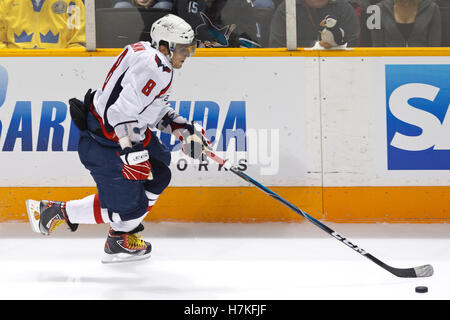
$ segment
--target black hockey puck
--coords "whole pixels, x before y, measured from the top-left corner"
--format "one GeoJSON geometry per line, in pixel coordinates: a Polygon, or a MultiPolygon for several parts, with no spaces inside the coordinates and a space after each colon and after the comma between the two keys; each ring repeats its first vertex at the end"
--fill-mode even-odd
{"type": "Polygon", "coordinates": [[[415,288],[415,292],[420,293],[424,293],[428,292],[428,288],[425,286],[419,286],[415,288]]]}

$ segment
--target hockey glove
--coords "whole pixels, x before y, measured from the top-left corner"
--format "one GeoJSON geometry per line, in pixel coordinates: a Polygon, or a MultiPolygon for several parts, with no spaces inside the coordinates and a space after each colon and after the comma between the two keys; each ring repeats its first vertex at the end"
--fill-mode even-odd
{"type": "Polygon", "coordinates": [[[206,137],[204,129],[197,123],[193,122],[194,123],[187,123],[184,129],[180,131],[181,136],[180,134],[179,138],[182,144],[182,151],[191,158],[196,159],[204,160],[205,155],[204,154],[205,149],[209,149],[211,143],[206,137]]]}
{"type": "Polygon", "coordinates": [[[94,94],[90,88],[86,94],[83,102],[75,98],[71,98],[69,101],[70,110],[70,114],[74,123],[79,130],[83,131],[87,130],[87,119],[90,107],[95,92],[94,90],[94,94]]]}
{"type": "Polygon", "coordinates": [[[122,173],[124,177],[128,180],[152,180],[153,176],[151,170],[151,166],[149,160],[149,155],[147,150],[144,150],[143,143],[138,143],[131,147],[127,147],[122,150],[119,155],[123,163],[122,168],[122,173]]]}

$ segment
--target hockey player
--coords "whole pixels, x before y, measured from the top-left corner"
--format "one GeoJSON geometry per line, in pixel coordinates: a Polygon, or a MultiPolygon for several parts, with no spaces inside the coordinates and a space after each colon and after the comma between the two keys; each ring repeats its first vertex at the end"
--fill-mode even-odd
{"type": "Polygon", "coordinates": [[[200,158],[208,144],[204,131],[198,124],[190,123],[175,112],[170,106],[168,99],[173,78],[173,69],[181,68],[186,59],[194,53],[197,44],[191,26],[182,19],[170,13],[155,22],[151,28],[151,42],[140,42],[126,46],[111,68],[101,88],[93,92],[88,91],[83,102],[77,99],[70,99],[70,108],[72,119],[80,130],[78,150],[79,157],[84,166],[89,170],[97,185],[97,194],[91,195],[83,199],[64,202],[27,200],[27,209],[33,230],[47,236],[60,225],[66,223],[73,232],[81,224],[110,223],[110,229],[106,240],[102,262],[106,263],[145,259],[150,256],[151,244],[141,239],[137,233],[143,230],[142,222],[172,178],[169,167],[171,156],[168,150],[149,129],[156,129],[176,135],[181,140],[183,152],[194,159],[200,158]]]}

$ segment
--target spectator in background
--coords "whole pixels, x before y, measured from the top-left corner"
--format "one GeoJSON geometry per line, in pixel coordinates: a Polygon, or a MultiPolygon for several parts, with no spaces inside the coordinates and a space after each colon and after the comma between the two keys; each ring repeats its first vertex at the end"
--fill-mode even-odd
{"type": "MultiPolygon", "coordinates": [[[[347,0],[296,0],[296,7],[297,29],[297,47],[312,47],[319,38],[319,32],[322,28],[320,23],[326,15],[332,15],[336,17],[345,33],[344,39],[349,47],[359,46],[359,37],[360,31],[359,20],[354,9],[347,0]]],[[[286,7],[283,1],[275,11],[271,24],[269,46],[272,47],[286,47],[286,7]]]]}
{"type": "Polygon", "coordinates": [[[374,47],[422,47],[441,46],[441,20],[439,8],[433,0],[383,0],[376,5],[380,7],[380,28],[376,28],[371,31],[372,42],[374,47]]]}
{"type": "Polygon", "coordinates": [[[113,7],[116,8],[143,8],[145,9],[150,8],[167,9],[171,9],[173,6],[173,1],[169,0],[117,0],[113,1],[113,7]]]}
{"type": "Polygon", "coordinates": [[[375,8],[375,4],[381,1],[379,0],[358,0],[360,7],[360,25],[361,29],[360,38],[360,47],[372,47],[371,30],[379,24],[379,15],[377,12],[378,7],[375,8]]]}
{"type": "Polygon", "coordinates": [[[44,0],[2,0],[0,3],[0,48],[21,48],[25,49],[62,48],[85,48],[85,30],[84,5],[81,0],[60,0],[56,1],[44,0]]]}
{"type": "MultiPolygon", "coordinates": [[[[201,42],[201,46],[208,47],[260,47],[259,41],[261,36],[258,32],[258,20],[255,14],[255,9],[251,1],[243,0],[174,0],[174,4],[172,13],[182,18],[190,24],[194,30],[197,39],[201,42]]],[[[267,1],[263,0],[260,5],[269,6],[272,0],[267,1]]]]}
{"type": "MultiPolygon", "coordinates": [[[[201,41],[202,43],[207,42],[212,42],[217,41],[212,33],[211,35],[208,29],[220,24],[219,18],[215,18],[215,10],[211,10],[212,1],[203,0],[174,0],[174,5],[172,9],[172,13],[182,18],[191,25],[195,33],[197,39],[201,41]],[[208,25],[205,22],[207,19],[208,25]]],[[[218,1],[215,5],[217,5],[218,1]]]]}

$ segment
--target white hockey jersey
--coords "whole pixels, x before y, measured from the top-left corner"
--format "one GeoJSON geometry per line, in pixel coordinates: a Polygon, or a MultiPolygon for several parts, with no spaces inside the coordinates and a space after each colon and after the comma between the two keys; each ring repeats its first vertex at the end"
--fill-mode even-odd
{"type": "Polygon", "coordinates": [[[117,125],[134,122],[140,131],[141,141],[145,140],[145,132],[147,127],[154,128],[167,112],[172,110],[168,102],[173,76],[173,68],[165,55],[152,47],[149,42],[138,42],[134,44],[127,45],[119,56],[109,72],[102,87],[96,91],[93,102],[97,118],[101,123],[103,132],[107,131],[110,139],[115,139],[114,129],[117,125]]]}

